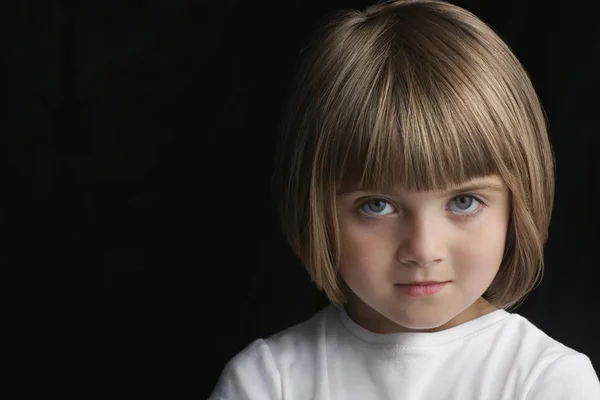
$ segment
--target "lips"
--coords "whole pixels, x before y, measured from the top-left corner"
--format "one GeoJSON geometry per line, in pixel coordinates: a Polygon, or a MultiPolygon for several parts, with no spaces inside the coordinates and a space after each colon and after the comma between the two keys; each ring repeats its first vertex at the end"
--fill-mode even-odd
{"type": "Polygon", "coordinates": [[[396,284],[403,292],[411,296],[431,296],[437,294],[450,282],[446,281],[412,281],[414,282],[403,284],[396,284]]]}

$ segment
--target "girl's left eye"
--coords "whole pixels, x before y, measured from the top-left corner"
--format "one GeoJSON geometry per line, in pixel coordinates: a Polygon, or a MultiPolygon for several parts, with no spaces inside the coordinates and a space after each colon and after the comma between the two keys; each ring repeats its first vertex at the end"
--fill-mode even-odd
{"type": "Polygon", "coordinates": [[[387,215],[392,213],[396,210],[387,200],[381,199],[372,199],[365,202],[360,208],[362,212],[369,216],[382,216],[387,215]]]}
{"type": "Polygon", "coordinates": [[[460,195],[450,200],[448,208],[453,212],[464,215],[468,216],[473,215],[478,212],[483,204],[479,199],[471,195],[460,195]],[[452,206],[455,205],[455,207],[452,206]]]}

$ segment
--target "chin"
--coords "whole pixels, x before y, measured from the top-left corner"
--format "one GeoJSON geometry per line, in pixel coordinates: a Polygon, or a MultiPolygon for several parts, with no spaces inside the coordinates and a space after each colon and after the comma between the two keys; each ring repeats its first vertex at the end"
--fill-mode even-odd
{"type": "Polygon", "coordinates": [[[446,323],[442,322],[443,323],[429,321],[412,321],[410,322],[398,324],[404,328],[413,331],[437,331],[446,323]]]}
{"type": "Polygon", "coordinates": [[[395,318],[390,320],[405,329],[419,331],[436,331],[442,329],[452,320],[452,316],[443,316],[439,315],[435,316],[434,315],[427,317],[422,314],[412,318],[406,315],[402,318],[395,318]]]}

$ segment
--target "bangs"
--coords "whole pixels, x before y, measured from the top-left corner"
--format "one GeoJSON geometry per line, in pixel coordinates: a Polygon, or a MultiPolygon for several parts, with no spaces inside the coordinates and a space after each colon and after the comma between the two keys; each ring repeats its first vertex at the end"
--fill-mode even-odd
{"type": "MultiPolygon", "coordinates": [[[[397,90],[389,74],[380,90],[384,92],[373,97],[380,102],[366,102],[360,111],[347,107],[348,116],[341,117],[340,120],[354,120],[354,124],[340,129],[344,134],[338,139],[342,144],[344,159],[335,172],[336,182],[340,187],[383,188],[399,187],[416,191],[443,190],[475,178],[499,173],[497,148],[491,147],[490,136],[499,136],[498,127],[491,119],[489,110],[481,110],[482,101],[476,106],[467,103],[441,83],[427,87],[413,87],[397,90]],[[402,99],[397,93],[407,93],[402,99]]],[[[405,80],[419,84],[418,75],[405,80]]]]}
{"type": "MultiPolygon", "coordinates": [[[[320,168],[327,170],[326,175],[335,182],[337,190],[360,188],[380,189],[398,187],[416,191],[444,190],[472,179],[507,171],[512,157],[507,132],[510,128],[510,104],[506,104],[499,93],[507,91],[499,81],[481,82],[481,73],[468,69],[477,67],[463,61],[470,56],[461,53],[462,62],[458,65],[453,49],[444,49],[443,53],[426,55],[407,52],[401,57],[374,58],[370,67],[353,72],[350,67],[342,88],[338,89],[334,107],[322,116],[323,126],[329,134],[322,144],[324,152],[320,168]],[[437,62],[430,62],[434,56],[437,62]]],[[[398,49],[388,49],[387,54],[397,53],[398,49]]]]}

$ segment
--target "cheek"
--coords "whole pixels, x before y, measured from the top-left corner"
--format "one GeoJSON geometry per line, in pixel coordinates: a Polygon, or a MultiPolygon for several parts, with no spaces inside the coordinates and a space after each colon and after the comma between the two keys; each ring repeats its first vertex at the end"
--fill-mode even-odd
{"type": "Polygon", "coordinates": [[[390,250],[393,245],[386,235],[382,235],[382,232],[370,229],[366,229],[359,224],[340,224],[340,258],[339,267],[340,273],[344,279],[361,279],[370,280],[382,269],[381,267],[389,264],[386,258],[391,252],[390,250]]]}
{"type": "Polygon", "coordinates": [[[377,246],[377,242],[373,238],[368,235],[362,234],[354,230],[348,229],[348,227],[340,227],[340,270],[345,271],[352,268],[355,265],[359,265],[363,263],[363,259],[368,259],[369,255],[364,249],[373,246],[377,246]]]}
{"type": "MultiPolygon", "coordinates": [[[[483,229],[470,236],[456,245],[453,257],[453,263],[458,273],[469,277],[485,279],[493,278],[498,270],[502,261],[505,247],[506,229],[483,229]]],[[[487,226],[494,226],[498,227],[498,225],[491,224],[487,226]]]]}

